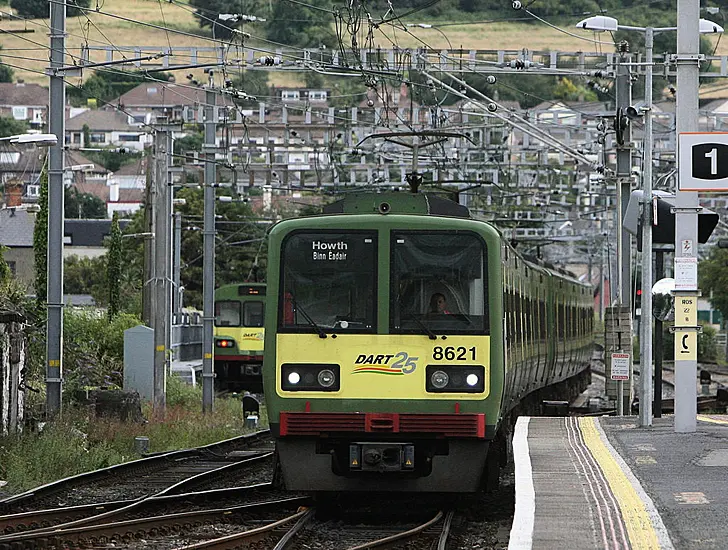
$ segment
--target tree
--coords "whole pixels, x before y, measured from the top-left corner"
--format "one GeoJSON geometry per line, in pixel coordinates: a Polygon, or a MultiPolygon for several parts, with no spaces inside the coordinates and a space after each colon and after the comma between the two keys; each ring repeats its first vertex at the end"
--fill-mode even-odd
{"type": "Polygon", "coordinates": [[[108,315],[110,321],[120,312],[120,297],[122,249],[122,236],[119,223],[118,213],[114,212],[112,220],[111,230],[108,242],[107,263],[107,278],[109,302],[108,307],[108,315]]]}
{"type": "Polygon", "coordinates": [[[268,27],[268,38],[272,41],[293,46],[304,47],[318,47],[322,45],[333,47],[337,44],[337,39],[332,30],[333,17],[331,0],[310,0],[306,3],[313,8],[306,7],[301,4],[280,0],[275,3],[268,27]]]}
{"type": "Polygon", "coordinates": [[[555,98],[562,99],[566,101],[597,101],[598,98],[595,92],[581,85],[576,85],[571,79],[563,77],[558,80],[558,84],[554,87],[553,94],[555,98]]]}
{"type": "Polygon", "coordinates": [[[6,137],[14,135],[26,133],[28,128],[27,122],[16,120],[11,117],[0,116],[0,137],[6,137]]]}
{"type": "Polygon", "coordinates": [[[210,28],[215,38],[222,39],[226,39],[230,37],[232,33],[230,29],[238,27],[239,23],[228,21],[223,21],[218,19],[218,14],[235,14],[254,15],[260,17],[264,17],[269,16],[268,2],[256,0],[190,0],[189,5],[196,8],[195,15],[201,28],[210,28]]]}
{"type": "MultiPolygon", "coordinates": [[[[95,99],[97,103],[103,104],[115,99],[149,79],[144,72],[116,70],[93,73],[80,87],[68,87],[67,94],[69,102],[74,106],[86,106],[89,99],[95,99]]],[[[169,80],[171,73],[158,72],[154,74],[155,80],[169,80]]]]}
{"type": "Polygon", "coordinates": [[[92,194],[79,192],[77,188],[64,188],[64,216],[68,219],[107,219],[106,205],[102,199],[92,194]]]}
{"type": "Polygon", "coordinates": [[[33,240],[35,275],[34,289],[36,294],[36,301],[39,307],[44,307],[47,300],[47,250],[48,228],[48,176],[45,164],[40,174],[40,189],[38,203],[40,210],[37,214],[34,229],[33,240]]]}
{"type": "Polygon", "coordinates": [[[700,279],[699,283],[700,287],[706,294],[710,295],[710,301],[713,307],[719,310],[724,318],[728,318],[728,249],[713,247],[707,260],[700,262],[698,270],[700,279]]]}
{"type": "Polygon", "coordinates": [[[67,294],[87,294],[93,296],[97,303],[105,303],[100,298],[106,299],[106,282],[104,278],[106,265],[104,256],[91,258],[72,255],[64,259],[64,292],[67,294]]]}
{"type": "MultiPolygon", "coordinates": [[[[14,72],[12,68],[6,65],[0,65],[0,82],[14,82],[15,78],[14,76],[14,72]]],[[[1,50],[1,45],[0,48],[1,50]]]]}
{"type": "Polygon", "coordinates": [[[251,108],[257,107],[260,101],[264,101],[263,96],[269,96],[268,71],[258,70],[247,70],[242,73],[240,77],[233,80],[233,87],[237,90],[239,90],[250,96],[254,96],[254,99],[244,99],[236,102],[239,106],[251,108]]]}
{"type": "MultiPolygon", "coordinates": [[[[50,14],[50,7],[52,4],[47,0],[10,0],[10,6],[17,11],[17,15],[27,18],[48,18],[50,14]]],[[[67,17],[74,17],[82,14],[85,12],[77,7],[89,8],[90,0],[73,0],[73,4],[69,3],[67,6],[67,17]]]]}
{"type": "Polygon", "coordinates": [[[10,268],[7,263],[4,259],[4,252],[8,248],[0,244],[0,284],[4,283],[10,279],[11,273],[10,268]]]}
{"type": "MultiPolygon", "coordinates": [[[[117,172],[122,166],[136,162],[142,155],[142,153],[129,150],[116,150],[111,148],[98,151],[85,151],[84,154],[88,159],[104,167],[111,172],[117,172]]],[[[87,125],[84,125],[84,141],[88,140],[86,131],[87,125]]],[[[90,147],[90,143],[89,145],[84,147],[90,147]]]]}
{"type": "MultiPolygon", "coordinates": [[[[251,221],[253,214],[249,206],[241,202],[218,203],[216,210],[219,217],[216,221],[216,228],[218,235],[215,264],[217,285],[243,281],[254,275],[257,258],[259,278],[264,278],[265,268],[265,250],[264,245],[265,227],[251,221]]],[[[181,256],[182,260],[181,283],[185,290],[185,304],[202,309],[203,259],[203,246],[202,231],[183,231],[181,256]]],[[[185,204],[178,207],[189,229],[191,224],[189,220],[194,220],[195,227],[200,226],[203,213],[203,190],[199,189],[185,188],[176,193],[176,197],[185,199],[185,204]]]]}

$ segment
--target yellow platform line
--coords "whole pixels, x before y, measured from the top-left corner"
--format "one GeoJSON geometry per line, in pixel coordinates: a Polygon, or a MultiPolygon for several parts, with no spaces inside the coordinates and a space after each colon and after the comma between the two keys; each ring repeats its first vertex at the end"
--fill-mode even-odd
{"type": "Polygon", "coordinates": [[[728,425],[728,420],[720,419],[704,415],[697,415],[697,419],[701,421],[706,422],[725,425],[728,425]]]}
{"type": "Polygon", "coordinates": [[[582,417],[579,420],[579,426],[585,442],[591,453],[600,466],[618,503],[625,523],[632,548],[643,550],[662,548],[648,512],[642,500],[630,481],[603,442],[597,429],[594,418],[582,417]]]}

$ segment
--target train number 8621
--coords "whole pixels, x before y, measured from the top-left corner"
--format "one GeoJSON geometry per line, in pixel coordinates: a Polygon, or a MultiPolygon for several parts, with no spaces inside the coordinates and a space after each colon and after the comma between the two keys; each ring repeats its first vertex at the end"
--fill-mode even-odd
{"type": "Polygon", "coordinates": [[[476,348],[475,346],[468,348],[462,346],[458,347],[450,346],[445,347],[439,346],[434,347],[432,356],[434,360],[446,360],[451,361],[455,360],[460,361],[476,360],[476,348]]]}

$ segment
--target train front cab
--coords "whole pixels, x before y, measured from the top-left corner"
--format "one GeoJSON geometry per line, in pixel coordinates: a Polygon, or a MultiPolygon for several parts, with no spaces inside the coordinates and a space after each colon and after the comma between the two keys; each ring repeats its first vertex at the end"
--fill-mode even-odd
{"type": "Polygon", "coordinates": [[[500,260],[488,263],[488,249],[499,250],[497,233],[488,225],[466,220],[394,216],[357,216],[355,229],[351,218],[317,218],[280,224],[271,231],[269,244],[269,307],[277,313],[268,316],[264,379],[271,428],[277,437],[277,451],[286,487],[293,490],[469,492],[483,488],[489,444],[496,432],[503,387],[501,318],[490,314],[489,307],[502,308],[500,260]],[[430,311],[430,302],[435,293],[443,294],[449,303],[447,312],[430,311]],[[271,281],[273,270],[280,276],[271,281]]]}
{"type": "Polygon", "coordinates": [[[214,357],[215,387],[217,392],[241,392],[245,390],[255,393],[263,392],[262,372],[264,345],[264,321],[266,284],[236,284],[219,288],[216,292],[214,331],[214,357]]]}

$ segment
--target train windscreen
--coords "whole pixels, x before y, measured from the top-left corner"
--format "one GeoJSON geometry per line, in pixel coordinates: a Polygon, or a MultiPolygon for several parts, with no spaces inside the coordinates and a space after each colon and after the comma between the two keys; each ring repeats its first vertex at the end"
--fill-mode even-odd
{"type": "Polygon", "coordinates": [[[334,330],[338,332],[375,332],[376,308],[377,237],[375,232],[367,231],[338,232],[322,231],[296,232],[287,238],[282,249],[281,293],[279,297],[279,330],[286,332],[319,332],[323,330],[334,330]]]}
{"type": "Polygon", "coordinates": [[[390,332],[395,333],[419,333],[482,334],[490,332],[487,311],[486,244],[477,234],[464,232],[393,231],[391,244],[390,315],[390,332]]]}

